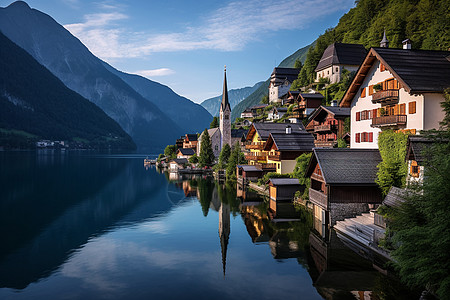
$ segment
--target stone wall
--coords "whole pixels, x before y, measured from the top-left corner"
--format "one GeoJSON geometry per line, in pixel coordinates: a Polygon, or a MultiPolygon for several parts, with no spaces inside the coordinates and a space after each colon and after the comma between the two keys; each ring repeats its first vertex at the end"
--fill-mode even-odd
{"type": "Polygon", "coordinates": [[[333,226],[336,224],[336,221],[341,221],[346,218],[355,217],[355,216],[369,211],[369,204],[365,203],[329,203],[330,219],[330,225],[333,226]]]}

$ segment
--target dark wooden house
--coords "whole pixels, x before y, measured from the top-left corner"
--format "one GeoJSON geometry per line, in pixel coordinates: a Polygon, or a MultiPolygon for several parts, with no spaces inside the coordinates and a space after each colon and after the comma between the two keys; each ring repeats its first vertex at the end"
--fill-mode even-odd
{"type": "Polygon", "coordinates": [[[320,106],[311,114],[306,125],[306,130],[314,135],[314,141],[315,147],[333,147],[337,143],[337,139],[342,138],[347,132],[344,130],[345,120],[350,117],[350,108],[347,108],[335,106],[320,106]]]}
{"type": "Polygon", "coordinates": [[[282,203],[292,203],[296,192],[299,191],[303,192],[304,186],[300,184],[298,178],[271,178],[268,182],[269,190],[269,194],[270,202],[269,207],[272,211],[276,212],[282,203]]]}
{"type": "Polygon", "coordinates": [[[299,93],[295,101],[296,105],[294,107],[292,116],[295,118],[302,119],[306,118],[317,108],[322,104],[324,97],[322,94],[318,93],[299,93]]]}
{"type": "Polygon", "coordinates": [[[374,204],[380,204],[382,201],[382,195],[380,190],[375,182],[377,170],[377,165],[381,162],[381,158],[378,149],[316,148],[313,152],[307,171],[306,176],[311,178],[311,186],[309,190],[309,199],[314,205],[314,213],[315,217],[321,220],[323,224],[333,226],[336,222],[348,217],[353,217],[360,213],[368,211],[374,204]]]}

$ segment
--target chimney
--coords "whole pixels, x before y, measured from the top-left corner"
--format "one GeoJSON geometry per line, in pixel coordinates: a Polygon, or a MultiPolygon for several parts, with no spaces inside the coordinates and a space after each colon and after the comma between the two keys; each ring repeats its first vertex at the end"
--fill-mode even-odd
{"type": "Polygon", "coordinates": [[[291,134],[292,133],[292,129],[290,125],[287,125],[286,128],[286,134],[291,134]]]}
{"type": "Polygon", "coordinates": [[[387,40],[385,30],[384,31],[382,41],[380,43],[380,47],[385,48],[389,48],[389,41],[387,40]]]}
{"type": "Polygon", "coordinates": [[[411,49],[411,40],[409,39],[404,40],[402,43],[403,45],[403,49],[411,49]]]}
{"type": "Polygon", "coordinates": [[[331,103],[332,108],[333,107],[337,107],[338,105],[337,104],[337,100],[332,100],[331,103]]]}

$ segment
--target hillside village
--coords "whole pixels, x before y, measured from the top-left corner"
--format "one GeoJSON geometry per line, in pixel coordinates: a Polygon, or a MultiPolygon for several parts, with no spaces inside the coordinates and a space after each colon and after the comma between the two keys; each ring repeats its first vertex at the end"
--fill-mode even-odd
{"type": "Polygon", "coordinates": [[[404,40],[402,49],[389,48],[389,42],[385,32],[379,46],[366,50],[362,45],[339,43],[333,43],[326,48],[315,70],[316,74],[314,83],[297,89],[292,89],[293,82],[298,78],[299,68],[274,68],[270,78],[268,96],[263,98],[261,104],[248,108],[231,124],[225,72],[223,93],[218,124],[211,124],[212,128],[204,131],[201,135],[187,134],[179,139],[173,149],[165,154],[175,159],[160,155],[159,162],[168,166],[171,172],[211,172],[211,166],[220,179],[225,173],[227,180],[237,179],[238,190],[254,189],[267,196],[271,213],[275,217],[279,203],[297,203],[306,206],[313,212],[317,231],[326,239],[330,228],[365,249],[391,259],[389,247],[381,247],[380,243],[386,243],[385,232],[389,225],[386,210],[400,206],[415,183],[421,185],[428,179],[424,176],[427,158],[424,151],[437,143],[426,131],[440,129],[446,114],[441,103],[445,102],[446,89],[450,86],[450,51],[414,50],[409,39],[404,40]],[[351,79],[341,99],[329,99],[326,89],[350,74],[351,79]],[[383,181],[382,167],[393,161],[408,168],[402,176],[393,167],[386,172],[393,178],[397,176],[399,180],[383,181]],[[208,155],[201,144],[206,144],[211,148],[208,155]],[[236,152],[236,156],[230,159],[230,152],[236,152]]]}

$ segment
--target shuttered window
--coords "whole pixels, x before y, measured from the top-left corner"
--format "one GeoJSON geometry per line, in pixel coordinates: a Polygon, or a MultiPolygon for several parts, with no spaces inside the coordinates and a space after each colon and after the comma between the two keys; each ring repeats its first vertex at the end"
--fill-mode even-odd
{"type": "Polygon", "coordinates": [[[409,102],[408,105],[408,113],[411,114],[415,114],[416,112],[416,101],[412,101],[414,102],[409,102]]]}
{"type": "Polygon", "coordinates": [[[360,112],[356,112],[356,121],[360,121],[360,112]]]}
{"type": "Polygon", "coordinates": [[[368,93],[370,97],[374,92],[373,91],[373,85],[371,85],[369,86],[369,90],[368,93]]]}
{"type": "Polygon", "coordinates": [[[366,97],[366,88],[363,88],[361,92],[361,96],[362,98],[366,97]]]}
{"type": "Polygon", "coordinates": [[[378,117],[377,116],[377,109],[373,109],[372,112],[372,118],[378,117]]]}
{"type": "Polygon", "coordinates": [[[360,143],[360,133],[356,133],[355,136],[355,141],[356,143],[360,143]]]}
{"type": "Polygon", "coordinates": [[[399,104],[399,109],[400,107],[399,111],[400,115],[405,115],[406,113],[406,105],[404,102],[403,104],[399,104]]]}
{"type": "Polygon", "coordinates": [[[369,135],[369,142],[373,142],[373,132],[370,132],[369,135]]]}

